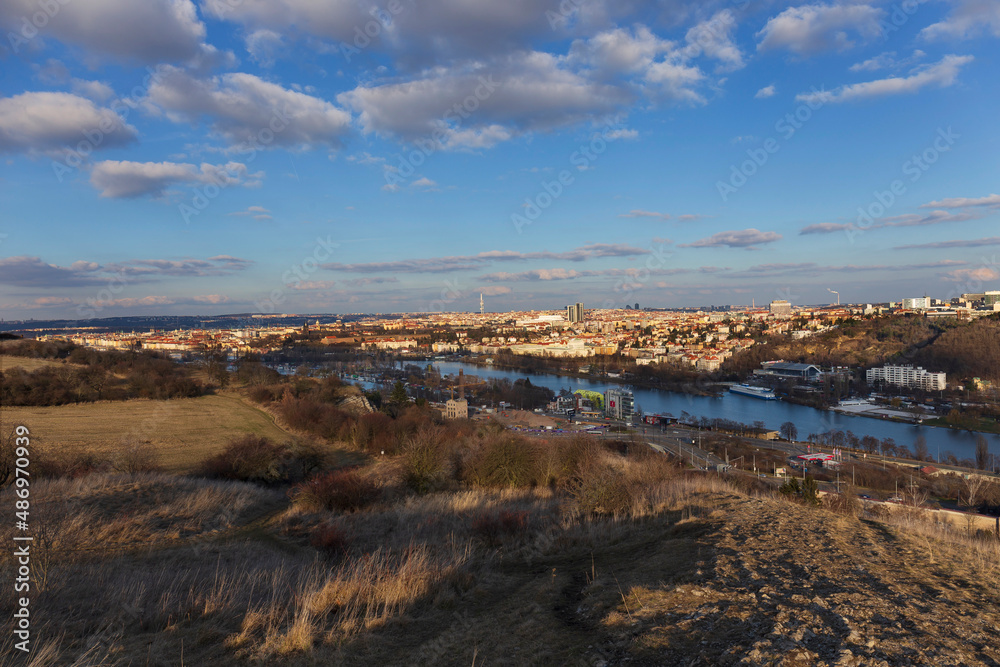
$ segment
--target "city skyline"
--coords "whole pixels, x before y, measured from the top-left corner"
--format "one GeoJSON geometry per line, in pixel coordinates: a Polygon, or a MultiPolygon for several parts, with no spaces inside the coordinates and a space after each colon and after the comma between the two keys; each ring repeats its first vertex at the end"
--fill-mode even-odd
{"type": "Polygon", "coordinates": [[[481,293],[489,310],[556,309],[577,301],[597,309],[635,304],[659,308],[791,301],[792,305],[830,303],[886,302],[927,295],[937,298],[1000,288],[995,227],[1000,206],[995,110],[1000,96],[988,66],[1000,36],[1000,5],[973,2],[672,2],[664,4],[522,0],[506,5],[441,2],[418,6],[405,0],[328,4],[168,0],[41,5],[15,0],[0,7],[0,307],[6,320],[172,314],[478,311],[481,293]]]}

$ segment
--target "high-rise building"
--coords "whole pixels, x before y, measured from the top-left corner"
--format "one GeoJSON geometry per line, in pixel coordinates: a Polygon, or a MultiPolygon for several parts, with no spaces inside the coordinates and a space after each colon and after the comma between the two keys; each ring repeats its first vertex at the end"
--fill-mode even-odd
{"type": "Polygon", "coordinates": [[[604,393],[605,401],[605,411],[606,415],[614,419],[627,421],[631,421],[634,413],[634,401],[633,392],[621,389],[609,389],[604,393]]]}
{"type": "Polygon", "coordinates": [[[567,320],[572,323],[583,322],[585,321],[585,312],[583,303],[577,303],[566,306],[567,320]]]}
{"type": "Polygon", "coordinates": [[[908,310],[923,310],[928,309],[932,306],[930,297],[924,296],[925,297],[911,298],[905,298],[902,302],[902,308],[908,310]]]}
{"type": "Polygon", "coordinates": [[[988,306],[992,306],[995,304],[1000,303],[1000,291],[986,291],[984,294],[984,305],[988,306]]]}
{"type": "Polygon", "coordinates": [[[868,383],[882,382],[888,384],[900,386],[920,388],[929,391],[937,391],[946,389],[946,373],[937,373],[927,371],[921,367],[888,365],[883,367],[868,369],[866,373],[866,379],[868,383]]]}
{"type": "Polygon", "coordinates": [[[775,300],[770,303],[770,313],[775,316],[790,316],[792,313],[792,308],[790,303],[786,300],[775,300]]]}

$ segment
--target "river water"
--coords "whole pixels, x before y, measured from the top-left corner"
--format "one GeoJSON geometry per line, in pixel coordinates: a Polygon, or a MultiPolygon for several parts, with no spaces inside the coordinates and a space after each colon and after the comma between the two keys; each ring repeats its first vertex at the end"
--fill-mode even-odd
{"type": "MultiPolygon", "coordinates": [[[[798,427],[799,439],[803,440],[811,433],[822,433],[833,430],[851,431],[859,437],[870,435],[880,439],[891,437],[898,444],[912,449],[915,439],[921,435],[926,439],[929,453],[936,458],[950,452],[960,459],[974,459],[975,443],[978,434],[946,428],[913,425],[872,418],[841,414],[777,400],[769,401],[727,392],[718,398],[632,387],[626,387],[633,391],[636,406],[646,413],[669,414],[680,418],[682,411],[695,417],[722,418],[748,424],[760,420],[771,430],[778,430],[783,422],[791,421],[798,427]]],[[[456,362],[434,362],[434,366],[443,374],[457,374],[460,368],[467,374],[485,379],[504,378],[514,381],[526,377],[534,384],[558,391],[566,387],[572,391],[584,389],[600,392],[623,385],[580,378],[546,374],[530,374],[456,362]]],[[[983,434],[987,439],[991,453],[1000,454],[1000,435],[983,434]]]]}

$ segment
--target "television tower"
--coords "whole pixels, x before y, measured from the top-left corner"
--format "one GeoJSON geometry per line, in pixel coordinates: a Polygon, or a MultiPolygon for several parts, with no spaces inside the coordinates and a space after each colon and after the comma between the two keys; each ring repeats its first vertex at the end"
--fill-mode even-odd
{"type": "Polygon", "coordinates": [[[480,299],[480,311],[481,315],[484,314],[485,310],[484,309],[484,304],[483,295],[481,292],[480,299]]]}

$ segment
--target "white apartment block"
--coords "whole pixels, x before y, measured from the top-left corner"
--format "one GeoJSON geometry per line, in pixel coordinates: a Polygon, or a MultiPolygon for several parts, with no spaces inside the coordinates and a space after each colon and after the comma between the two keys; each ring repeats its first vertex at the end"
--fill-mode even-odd
{"type": "Polygon", "coordinates": [[[929,372],[921,367],[905,366],[883,366],[883,367],[869,369],[866,374],[867,383],[882,382],[898,386],[914,387],[930,391],[944,390],[946,386],[946,373],[929,372]]]}

